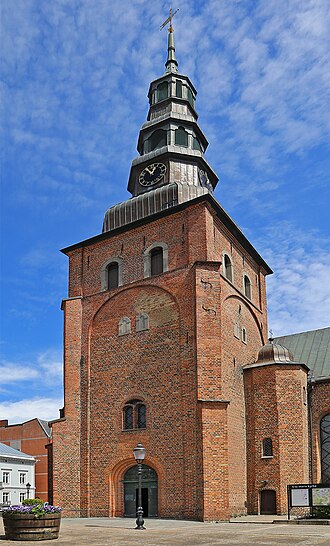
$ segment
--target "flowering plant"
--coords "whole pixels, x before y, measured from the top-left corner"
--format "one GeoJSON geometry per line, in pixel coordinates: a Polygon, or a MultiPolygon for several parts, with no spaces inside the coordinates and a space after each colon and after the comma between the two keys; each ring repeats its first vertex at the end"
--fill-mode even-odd
{"type": "Polygon", "coordinates": [[[34,514],[35,518],[39,518],[45,515],[52,513],[61,513],[61,507],[57,506],[53,506],[46,503],[36,501],[34,504],[13,505],[9,507],[3,509],[3,514],[34,514]]]}

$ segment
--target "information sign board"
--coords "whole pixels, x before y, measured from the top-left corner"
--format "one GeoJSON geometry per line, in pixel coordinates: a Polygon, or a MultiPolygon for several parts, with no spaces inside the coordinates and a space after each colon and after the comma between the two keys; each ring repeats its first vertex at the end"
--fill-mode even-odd
{"type": "Polygon", "coordinates": [[[309,489],[307,488],[304,488],[300,489],[292,489],[291,492],[291,506],[294,507],[308,507],[310,504],[309,493],[309,489]]]}
{"type": "Polygon", "coordinates": [[[327,484],[293,484],[287,486],[288,496],[288,517],[290,520],[290,510],[294,507],[309,507],[311,508],[319,506],[330,506],[330,484],[326,483],[327,484]]]}

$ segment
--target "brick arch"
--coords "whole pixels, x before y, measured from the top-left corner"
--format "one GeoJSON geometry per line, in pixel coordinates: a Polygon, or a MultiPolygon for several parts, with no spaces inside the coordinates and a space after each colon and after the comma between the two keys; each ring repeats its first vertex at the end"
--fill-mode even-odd
{"type": "Polygon", "coordinates": [[[123,294],[131,291],[140,290],[146,290],[151,288],[167,294],[171,300],[175,303],[180,316],[181,313],[179,304],[177,298],[168,290],[164,288],[154,284],[148,282],[148,284],[142,283],[144,284],[138,284],[132,287],[124,287],[120,290],[117,290],[116,293],[108,296],[97,309],[91,319],[89,331],[89,335],[91,333],[91,329],[95,320],[104,307],[110,302],[115,302],[115,300],[123,296],[123,294]]]}
{"type": "MultiPolygon", "coordinates": [[[[132,457],[121,460],[110,469],[109,466],[105,469],[105,474],[108,475],[109,495],[109,517],[122,517],[124,512],[123,483],[124,476],[127,470],[128,470],[136,465],[132,453],[132,457]]],[[[164,469],[154,457],[148,457],[148,452],[144,463],[151,468],[157,473],[158,485],[158,491],[162,487],[164,476],[164,469]]],[[[161,505],[161,496],[158,494],[158,512],[161,513],[162,506],[161,505]]]]}
{"type": "Polygon", "coordinates": [[[223,304],[224,304],[229,300],[236,300],[243,304],[245,309],[250,313],[256,325],[260,335],[261,339],[261,344],[264,344],[265,342],[263,331],[261,328],[260,323],[256,314],[255,313],[242,297],[234,295],[229,295],[224,299],[223,304]]]}

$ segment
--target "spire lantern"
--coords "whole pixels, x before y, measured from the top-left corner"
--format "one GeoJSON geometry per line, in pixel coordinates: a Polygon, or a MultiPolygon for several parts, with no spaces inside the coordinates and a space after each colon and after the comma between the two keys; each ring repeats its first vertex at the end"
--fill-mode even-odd
{"type": "Polygon", "coordinates": [[[132,198],[109,209],[105,214],[103,232],[109,231],[196,198],[213,192],[218,182],[218,177],[206,160],[204,154],[208,145],[208,141],[197,123],[198,115],[195,109],[196,90],[188,77],[178,72],[178,64],[175,56],[174,35],[172,20],[177,11],[170,10],[169,16],[160,27],[160,31],[168,24],[168,52],[165,73],[151,82],[148,93],[149,105],[147,120],[142,126],[139,133],[137,148],[139,156],[132,160],[127,190],[132,194],[132,198]]]}
{"type": "Polygon", "coordinates": [[[168,39],[168,51],[167,60],[165,64],[166,69],[164,73],[178,73],[178,63],[175,57],[174,33],[172,24],[172,20],[174,16],[179,10],[178,8],[173,14],[171,7],[169,16],[161,26],[160,29],[161,30],[169,23],[168,32],[169,30],[168,39]]]}

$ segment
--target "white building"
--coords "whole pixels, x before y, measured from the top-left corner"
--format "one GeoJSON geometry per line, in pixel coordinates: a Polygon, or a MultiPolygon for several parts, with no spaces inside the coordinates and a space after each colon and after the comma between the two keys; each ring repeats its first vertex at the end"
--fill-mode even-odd
{"type": "Polygon", "coordinates": [[[35,494],[35,467],[36,459],[32,456],[24,453],[2,443],[0,443],[0,505],[14,505],[21,504],[24,499],[29,498],[34,498],[35,494]]]}

